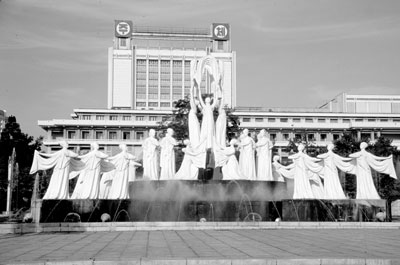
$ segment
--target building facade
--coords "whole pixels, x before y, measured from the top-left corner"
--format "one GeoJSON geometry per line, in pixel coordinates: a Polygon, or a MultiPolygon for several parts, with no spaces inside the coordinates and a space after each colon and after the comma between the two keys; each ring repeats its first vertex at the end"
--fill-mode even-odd
{"type": "MultiPolygon", "coordinates": [[[[108,109],[140,109],[171,110],[173,102],[189,94],[191,85],[190,74],[190,62],[195,59],[199,59],[209,54],[222,61],[224,68],[224,102],[231,107],[236,107],[236,53],[231,50],[230,31],[230,24],[220,23],[211,24],[211,29],[157,29],[133,27],[131,21],[115,21],[114,46],[109,48],[108,59],[108,109]]],[[[205,94],[210,91],[210,80],[205,80],[202,84],[202,90],[205,94]]]]}
{"type": "MultiPolygon", "coordinates": [[[[97,141],[105,153],[112,154],[118,152],[119,143],[126,143],[130,151],[140,158],[142,140],[148,136],[148,129],[157,127],[163,116],[172,113],[173,102],[187,95],[190,89],[190,61],[210,54],[224,62],[224,102],[230,107],[234,108],[234,114],[239,116],[242,128],[247,128],[254,134],[265,128],[275,145],[275,152],[284,157],[288,155],[286,151],[290,139],[300,138],[318,146],[324,146],[337,139],[345,132],[350,132],[360,139],[374,140],[381,135],[393,140],[393,144],[400,147],[400,96],[375,96],[342,94],[315,109],[240,107],[236,105],[236,53],[231,50],[231,32],[229,24],[215,23],[208,29],[185,30],[181,29],[157,29],[133,27],[131,21],[115,21],[114,47],[109,48],[108,67],[108,104],[106,109],[75,109],[71,119],[65,120],[58,119],[38,121],[38,125],[46,131],[44,142],[49,152],[59,149],[58,141],[65,138],[74,150],[81,153],[89,150],[90,142],[97,141]]],[[[205,78],[202,87],[203,94],[210,91],[210,81],[205,78]]]]}

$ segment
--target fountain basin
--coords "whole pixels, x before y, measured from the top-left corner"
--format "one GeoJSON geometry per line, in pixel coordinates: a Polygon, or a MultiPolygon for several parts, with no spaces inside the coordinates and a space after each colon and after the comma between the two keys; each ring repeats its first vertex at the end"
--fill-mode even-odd
{"type": "Polygon", "coordinates": [[[105,213],[110,216],[109,221],[125,222],[129,221],[140,222],[193,222],[274,221],[278,219],[282,221],[372,221],[379,210],[385,211],[385,200],[368,201],[364,200],[292,200],[293,188],[292,182],[237,181],[212,180],[207,182],[197,181],[139,181],[131,183],[129,188],[131,200],[43,200],[41,208],[40,222],[63,222],[67,216],[80,216],[75,219],[84,222],[101,222],[101,216],[105,213]]]}

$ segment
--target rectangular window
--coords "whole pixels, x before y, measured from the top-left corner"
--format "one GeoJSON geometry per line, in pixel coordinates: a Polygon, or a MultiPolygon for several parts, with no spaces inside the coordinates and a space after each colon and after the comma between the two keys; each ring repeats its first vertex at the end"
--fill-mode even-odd
{"type": "Polygon", "coordinates": [[[110,115],[109,119],[114,121],[118,120],[118,116],[116,115],[110,115]]]}
{"type": "Polygon", "coordinates": [[[326,119],[322,118],[318,118],[318,123],[325,123],[326,121],[326,119]]]}
{"type": "Polygon", "coordinates": [[[146,107],[146,103],[144,102],[137,102],[136,105],[136,107],[146,107]]]}
{"type": "Polygon", "coordinates": [[[117,138],[117,132],[113,131],[110,131],[108,134],[109,137],[108,138],[112,140],[116,140],[117,138]]]}
{"type": "Polygon", "coordinates": [[[144,132],[136,132],[136,139],[139,140],[143,140],[144,136],[144,132]]]}
{"type": "Polygon", "coordinates": [[[285,140],[289,140],[289,136],[290,137],[288,133],[284,133],[283,136],[284,141],[285,140]]]}
{"type": "Polygon", "coordinates": [[[224,48],[224,41],[217,41],[218,49],[219,50],[223,50],[224,48]]]}
{"type": "Polygon", "coordinates": [[[380,122],[388,122],[388,119],[380,119],[380,122]]]}
{"type": "Polygon", "coordinates": [[[82,131],[81,133],[82,139],[89,139],[90,137],[90,132],[88,131],[82,131]]]}
{"type": "Polygon", "coordinates": [[[295,139],[297,139],[301,140],[302,138],[301,134],[295,134],[295,139]]]}
{"type": "Polygon", "coordinates": [[[330,119],[330,123],[338,123],[338,119],[330,119]]]}
{"type": "Polygon", "coordinates": [[[350,119],[343,119],[343,123],[350,123],[350,119]]]}
{"type": "Polygon", "coordinates": [[[306,118],[305,121],[307,123],[313,123],[313,119],[311,118],[306,118]]]}
{"type": "Polygon", "coordinates": [[[337,140],[341,137],[340,136],[339,134],[333,134],[333,140],[337,140]]]}
{"type": "Polygon", "coordinates": [[[368,119],[368,122],[376,122],[376,119],[368,119]]]}
{"type": "Polygon", "coordinates": [[[68,139],[75,139],[76,133],[75,131],[68,131],[67,134],[68,139]]]}
{"type": "Polygon", "coordinates": [[[158,119],[158,117],[156,116],[149,116],[149,121],[157,121],[158,119]]]}
{"type": "Polygon", "coordinates": [[[125,140],[129,140],[130,138],[130,132],[125,131],[123,132],[122,133],[122,138],[125,140]]]}
{"type": "Polygon", "coordinates": [[[268,122],[275,122],[277,120],[274,118],[268,118],[268,122]]]}
{"type": "Polygon", "coordinates": [[[270,136],[270,140],[275,140],[276,138],[276,134],[275,133],[271,133],[270,136]]]}
{"type": "Polygon", "coordinates": [[[96,134],[96,139],[103,139],[104,138],[104,134],[103,131],[96,131],[95,136],[96,134]]]}
{"type": "Polygon", "coordinates": [[[355,119],[355,122],[363,122],[363,119],[355,119]]]}
{"type": "Polygon", "coordinates": [[[120,46],[122,47],[126,47],[126,39],[124,38],[120,38],[120,46]]]}
{"type": "Polygon", "coordinates": [[[166,107],[170,107],[170,103],[168,102],[161,102],[160,105],[161,103],[161,107],[166,108],[166,107]]]}
{"type": "Polygon", "coordinates": [[[96,115],[96,120],[104,120],[104,115],[96,115]]]}
{"type": "Polygon", "coordinates": [[[262,118],[255,118],[255,121],[258,122],[262,122],[265,120],[262,118]]]}
{"type": "Polygon", "coordinates": [[[288,122],[288,118],[280,118],[280,122],[288,122]]]}
{"type": "Polygon", "coordinates": [[[298,123],[301,122],[301,119],[299,118],[294,118],[292,119],[293,121],[294,122],[298,123]]]}
{"type": "MultiPolygon", "coordinates": [[[[146,86],[147,80],[146,82],[147,76],[146,74],[147,70],[147,63],[145,59],[138,59],[136,62],[136,99],[145,100],[146,98],[146,86]]],[[[146,103],[142,102],[136,104],[137,107],[146,107],[146,103]],[[145,103],[144,104],[144,105],[141,104],[145,103]]]]}
{"type": "Polygon", "coordinates": [[[131,116],[124,115],[122,118],[124,121],[127,121],[131,120],[131,116]]]}
{"type": "Polygon", "coordinates": [[[246,117],[244,117],[243,120],[243,122],[250,122],[250,118],[246,117]]]}
{"type": "Polygon", "coordinates": [[[91,118],[91,116],[89,115],[83,115],[82,118],[84,120],[90,120],[91,118]]]}
{"type": "Polygon", "coordinates": [[[144,121],[144,116],[136,116],[136,121],[144,121]]]}
{"type": "Polygon", "coordinates": [[[321,141],[326,141],[327,139],[327,134],[323,133],[320,134],[321,141]]]}
{"type": "Polygon", "coordinates": [[[158,102],[149,102],[149,107],[158,107],[158,102]]]}
{"type": "Polygon", "coordinates": [[[308,134],[307,136],[309,141],[313,141],[314,139],[314,134],[308,134]]]}

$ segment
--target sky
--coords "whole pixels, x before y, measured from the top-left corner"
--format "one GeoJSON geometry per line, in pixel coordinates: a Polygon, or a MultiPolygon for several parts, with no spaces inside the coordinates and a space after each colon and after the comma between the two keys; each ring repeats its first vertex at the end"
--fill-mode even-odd
{"type": "Polygon", "coordinates": [[[231,24],[232,49],[237,52],[237,102],[238,106],[279,107],[317,107],[341,93],[376,94],[400,94],[400,1],[396,0],[236,0],[79,0],[70,1],[58,0],[0,0],[0,109],[6,110],[8,115],[15,115],[24,133],[37,137],[46,133],[37,124],[37,120],[68,119],[75,108],[107,108],[107,49],[112,45],[114,30],[114,20],[127,19],[139,26],[196,28],[207,28],[214,22],[231,24]]]}

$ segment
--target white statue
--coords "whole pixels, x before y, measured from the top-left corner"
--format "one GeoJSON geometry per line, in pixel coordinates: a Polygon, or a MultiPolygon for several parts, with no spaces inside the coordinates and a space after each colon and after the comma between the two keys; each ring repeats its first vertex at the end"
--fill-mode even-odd
{"type": "Polygon", "coordinates": [[[293,164],[286,167],[286,169],[293,169],[294,181],[294,190],[293,199],[323,199],[323,187],[319,175],[324,167],[317,163],[321,160],[309,156],[303,152],[305,148],[303,144],[299,144],[298,151],[299,152],[288,157],[293,160],[293,164]],[[314,188],[311,187],[314,186],[314,188]]]}
{"type": "Polygon", "coordinates": [[[221,146],[225,146],[226,144],[226,135],[227,121],[227,117],[226,112],[223,105],[223,98],[220,98],[219,106],[218,110],[218,114],[219,114],[216,121],[215,135],[215,140],[217,144],[221,146]]]}
{"type": "Polygon", "coordinates": [[[177,141],[173,138],[174,132],[172,128],[168,128],[167,133],[164,138],[160,141],[161,150],[160,159],[160,168],[161,166],[160,180],[169,180],[174,178],[175,172],[175,153],[174,148],[177,144],[178,145],[177,141]]]}
{"type": "Polygon", "coordinates": [[[397,178],[393,163],[392,155],[385,157],[379,157],[372,154],[366,151],[367,143],[363,142],[360,145],[360,151],[349,155],[349,157],[356,159],[356,168],[357,188],[357,192],[356,199],[381,199],[374,185],[371,173],[371,168],[377,171],[377,172],[387,174],[391,177],[397,179],[397,178]]]}
{"type": "Polygon", "coordinates": [[[114,171],[110,171],[112,172],[109,172],[102,174],[100,181],[99,192],[99,199],[108,199],[109,193],[111,188],[114,175],[114,171]]]}
{"type": "MultiPolygon", "coordinates": [[[[83,170],[79,172],[79,176],[76,185],[70,199],[99,199],[100,179],[100,173],[110,171],[114,169],[113,165],[104,162],[104,159],[109,156],[98,150],[100,146],[95,142],[91,144],[91,151],[86,154],[79,157],[84,164],[85,162],[85,166],[83,170]]],[[[70,175],[70,180],[78,175],[71,176],[70,175]]]]}
{"type": "Polygon", "coordinates": [[[276,155],[273,157],[272,168],[273,180],[279,182],[285,182],[284,177],[288,178],[293,179],[293,171],[291,171],[285,168],[280,162],[280,156],[276,155]]]}
{"type": "Polygon", "coordinates": [[[148,180],[158,180],[159,178],[159,162],[158,151],[159,143],[157,139],[155,137],[155,130],[150,128],[149,133],[149,137],[144,140],[142,145],[143,149],[143,179],[148,180]]]}
{"type": "Polygon", "coordinates": [[[215,134],[214,151],[215,167],[221,167],[225,162],[226,164],[226,155],[222,152],[220,152],[221,148],[225,148],[226,146],[226,134],[227,118],[226,113],[223,107],[223,99],[221,98],[220,100],[218,114],[219,112],[219,114],[216,121],[216,129],[215,134]]]}
{"type": "Polygon", "coordinates": [[[239,164],[236,158],[235,154],[236,150],[235,149],[235,145],[237,144],[237,140],[233,139],[232,139],[229,146],[227,147],[219,147],[216,151],[216,155],[217,153],[220,158],[219,160],[220,164],[215,165],[217,166],[221,166],[222,168],[223,180],[235,180],[246,179],[246,176],[243,175],[240,169],[239,164]]]}
{"type": "Polygon", "coordinates": [[[329,152],[322,154],[318,155],[317,157],[323,160],[324,170],[323,178],[324,180],[324,199],[330,199],[335,200],[346,199],[346,197],[341,186],[338,173],[338,168],[344,172],[348,173],[355,174],[355,167],[350,161],[353,159],[349,158],[345,158],[338,155],[333,152],[334,146],[333,144],[328,144],[327,148],[329,152]]]}
{"type": "Polygon", "coordinates": [[[183,143],[187,146],[181,150],[184,152],[184,157],[181,164],[180,168],[176,174],[175,173],[174,179],[189,180],[197,180],[198,178],[198,173],[199,169],[198,165],[204,164],[205,149],[201,146],[197,148],[193,148],[190,141],[186,139],[183,143]]]}
{"type": "Polygon", "coordinates": [[[47,170],[53,168],[53,172],[46,192],[43,198],[45,200],[63,200],[69,198],[69,176],[70,172],[79,171],[84,167],[84,164],[77,160],[78,154],[68,150],[68,142],[62,141],[58,144],[63,148],[55,153],[50,154],[40,153],[35,150],[34,157],[31,169],[29,174],[35,174],[39,170],[47,170]]]}
{"type": "Polygon", "coordinates": [[[246,179],[251,180],[256,180],[255,158],[254,155],[255,143],[253,139],[248,135],[248,129],[244,129],[240,137],[239,148],[240,146],[239,168],[240,166],[241,171],[246,178],[246,179]]]}
{"type": "Polygon", "coordinates": [[[200,138],[200,142],[204,141],[205,140],[206,149],[212,148],[215,134],[215,128],[213,111],[215,107],[216,103],[215,99],[211,105],[211,99],[210,97],[206,97],[204,101],[203,100],[201,94],[199,98],[200,102],[199,106],[202,112],[203,116],[201,125],[200,138]]]}
{"type": "Polygon", "coordinates": [[[188,117],[189,139],[192,145],[197,146],[200,142],[200,125],[199,121],[197,117],[197,105],[195,101],[195,93],[194,88],[193,86],[190,95],[190,108],[191,106],[188,116],[188,117]]]}
{"type": "Polygon", "coordinates": [[[108,195],[108,199],[129,199],[129,179],[131,167],[130,168],[130,163],[134,161],[135,157],[131,154],[127,152],[127,148],[125,144],[120,144],[119,147],[121,151],[120,153],[108,159],[115,167],[115,170],[113,170],[112,184],[108,195]]]}
{"type": "Polygon", "coordinates": [[[198,60],[191,60],[191,69],[190,74],[192,83],[192,87],[200,88],[202,80],[201,79],[206,71],[210,77],[211,83],[212,92],[216,95],[218,94],[222,94],[222,89],[224,78],[224,71],[223,62],[210,55],[208,55],[198,60]]]}
{"type": "Polygon", "coordinates": [[[262,129],[259,134],[258,136],[258,140],[256,144],[257,158],[257,180],[264,181],[273,181],[272,167],[271,160],[271,151],[273,147],[272,143],[271,142],[268,138],[264,129],[262,129]]]}
{"type": "MultiPolygon", "coordinates": [[[[142,166],[141,164],[133,160],[130,160],[129,165],[129,176],[128,180],[129,182],[133,182],[136,181],[136,169],[141,166],[142,166]]],[[[135,158],[136,160],[136,157],[135,158]]]]}

